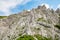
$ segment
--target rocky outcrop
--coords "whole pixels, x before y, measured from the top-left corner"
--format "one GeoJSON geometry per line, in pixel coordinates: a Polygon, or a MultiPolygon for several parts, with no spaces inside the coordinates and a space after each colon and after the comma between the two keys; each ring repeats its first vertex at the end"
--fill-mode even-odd
{"type": "Polygon", "coordinates": [[[53,11],[55,10],[50,9],[46,9],[46,7],[44,6],[39,6],[38,8],[30,10],[31,11],[24,11],[18,14],[11,15],[9,16],[5,19],[0,19],[0,40],[14,40],[21,35],[18,34],[24,35],[25,34],[32,35],[39,34],[45,37],[52,37],[52,40],[55,40],[57,34],[58,37],[58,40],[60,40],[60,32],[59,31],[60,29],[59,29],[53,26],[56,25],[59,21],[58,15],[59,16],[57,13],[58,12],[53,11]]]}

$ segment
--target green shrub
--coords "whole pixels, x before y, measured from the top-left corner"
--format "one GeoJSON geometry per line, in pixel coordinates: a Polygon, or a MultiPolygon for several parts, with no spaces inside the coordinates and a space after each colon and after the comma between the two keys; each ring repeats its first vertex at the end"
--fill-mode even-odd
{"type": "MultiPolygon", "coordinates": [[[[36,40],[32,37],[34,36],[29,35],[25,35],[20,37],[16,40],[36,40]]],[[[33,35],[39,40],[52,40],[52,38],[47,38],[42,36],[38,34],[37,35],[33,35]]]]}
{"type": "Polygon", "coordinates": [[[52,38],[48,38],[44,37],[41,35],[38,34],[34,36],[39,40],[52,40],[52,38]]]}
{"type": "Polygon", "coordinates": [[[40,35],[35,35],[35,37],[39,40],[43,40],[42,36],[40,35]]]}
{"type": "Polygon", "coordinates": [[[59,29],[60,29],[60,25],[53,25],[56,27],[59,29]]]}
{"type": "Polygon", "coordinates": [[[59,40],[59,36],[56,34],[55,36],[55,40],[59,40]]]}
{"type": "Polygon", "coordinates": [[[34,38],[30,35],[25,35],[20,37],[16,40],[34,40],[34,38]]]}
{"type": "Polygon", "coordinates": [[[38,18],[37,21],[39,21],[43,20],[43,18],[38,18]]]}
{"type": "Polygon", "coordinates": [[[43,18],[38,18],[37,21],[41,21],[46,22],[46,20],[42,17],[43,18]]]}
{"type": "Polygon", "coordinates": [[[0,19],[8,17],[6,16],[0,16],[0,19]]]}
{"type": "Polygon", "coordinates": [[[37,30],[40,30],[40,28],[37,28],[37,30]]]}

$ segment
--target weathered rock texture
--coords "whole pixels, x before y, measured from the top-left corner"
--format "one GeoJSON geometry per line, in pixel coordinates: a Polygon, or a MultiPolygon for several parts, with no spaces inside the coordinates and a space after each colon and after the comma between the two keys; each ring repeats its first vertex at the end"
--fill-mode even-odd
{"type": "Polygon", "coordinates": [[[59,29],[53,26],[57,24],[58,24],[59,20],[59,15],[60,11],[58,12],[59,11],[55,11],[52,9],[45,9],[47,8],[43,5],[44,6],[38,6],[38,8],[33,9],[29,11],[24,11],[20,13],[8,16],[8,17],[4,19],[0,19],[0,40],[15,40],[18,36],[19,38],[19,34],[23,35],[26,34],[30,35],[39,34],[46,37],[50,37],[53,39],[51,40],[56,40],[54,39],[58,38],[58,40],[60,40],[60,29],[59,29]]]}

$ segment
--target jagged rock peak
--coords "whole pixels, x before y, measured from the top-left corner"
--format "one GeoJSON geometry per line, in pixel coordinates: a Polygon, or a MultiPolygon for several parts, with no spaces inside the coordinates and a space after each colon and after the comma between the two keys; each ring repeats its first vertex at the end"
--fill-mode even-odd
{"type": "Polygon", "coordinates": [[[60,9],[58,7],[56,10],[56,13],[60,13],[60,9]]]}
{"type": "Polygon", "coordinates": [[[46,4],[45,4],[38,6],[39,10],[40,8],[47,9],[50,7],[46,4]]]}

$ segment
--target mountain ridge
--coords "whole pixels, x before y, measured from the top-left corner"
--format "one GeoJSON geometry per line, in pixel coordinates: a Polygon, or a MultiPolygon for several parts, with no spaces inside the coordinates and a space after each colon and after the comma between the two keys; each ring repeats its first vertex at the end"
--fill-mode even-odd
{"type": "Polygon", "coordinates": [[[17,14],[15,14],[11,15],[6,18],[0,19],[0,31],[1,29],[0,34],[0,40],[15,40],[15,37],[16,39],[19,35],[20,34],[25,35],[23,34],[32,35],[39,34],[43,36],[49,38],[47,37],[52,37],[52,40],[56,40],[56,38],[58,38],[58,40],[60,40],[60,29],[57,28],[53,25],[56,25],[60,23],[60,21],[58,20],[60,20],[59,16],[60,12],[60,10],[56,11],[58,10],[54,11],[53,9],[48,9],[50,8],[46,9],[45,5],[42,6],[38,6],[38,8],[33,9],[29,11],[26,11],[26,10],[17,14]],[[56,37],[54,36],[58,35],[58,37],[56,37]]]}

